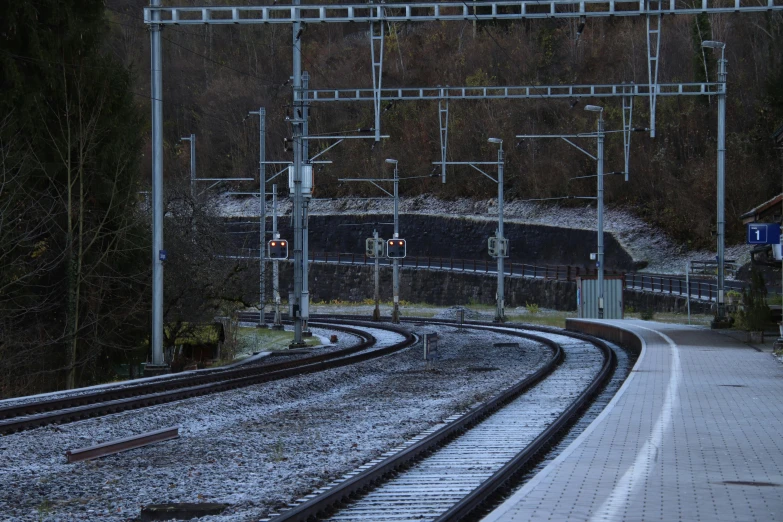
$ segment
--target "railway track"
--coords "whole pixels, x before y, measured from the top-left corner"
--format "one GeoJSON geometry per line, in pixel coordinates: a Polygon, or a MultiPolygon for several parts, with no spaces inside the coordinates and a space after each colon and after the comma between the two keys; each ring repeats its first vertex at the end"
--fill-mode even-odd
{"type": "Polygon", "coordinates": [[[69,396],[11,405],[0,408],[0,435],[57,423],[71,422],[86,418],[110,414],[281,379],[348,365],[389,354],[416,343],[416,337],[403,329],[388,325],[369,324],[342,319],[331,322],[310,322],[313,327],[325,327],[358,336],[362,341],[350,347],[318,355],[307,356],[277,363],[205,372],[178,378],[160,379],[144,384],[113,388],[69,396]],[[347,325],[366,325],[372,328],[388,330],[403,336],[403,341],[375,349],[376,339],[372,335],[347,325]]]}
{"type": "MultiPolygon", "coordinates": [[[[342,479],[304,498],[283,513],[269,515],[272,522],[327,520],[346,522],[364,521],[368,522],[436,520],[440,522],[462,520],[478,510],[510,481],[524,472],[579,416],[591,399],[611,376],[615,365],[615,352],[599,339],[549,328],[510,324],[502,328],[472,321],[465,326],[531,339],[550,347],[553,355],[549,362],[535,373],[499,395],[462,415],[457,415],[349,474],[342,479]],[[521,329],[543,332],[556,337],[557,341],[521,329]]],[[[436,321],[416,317],[417,323],[455,326],[455,321],[436,321]]]]}

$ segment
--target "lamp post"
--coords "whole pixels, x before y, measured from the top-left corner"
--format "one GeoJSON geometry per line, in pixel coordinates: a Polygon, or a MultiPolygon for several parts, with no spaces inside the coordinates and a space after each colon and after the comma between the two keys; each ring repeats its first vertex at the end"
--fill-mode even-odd
{"type": "Polygon", "coordinates": [[[720,328],[727,327],[729,323],[726,313],[724,288],[725,284],[725,258],[724,254],[725,236],[725,214],[724,210],[725,198],[725,133],[727,61],[725,59],[725,43],[716,41],[702,41],[702,47],[721,50],[721,57],[718,62],[718,112],[717,135],[717,215],[716,219],[717,231],[717,304],[715,317],[711,324],[712,328],[720,328]]]}
{"type": "Polygon", "coordinates": [[[597,253],[598,301],[598,319],[604,318],[604,229],[603,224],[604,202],[604,122],[602,117],[603,111],[603,107],[592,105],[586,105],[585,110],[598,113],[597,130],[597,225],[597,253]]]}
{"type": "MultiPolygon", "coordinates": [[[[399,183],[398,162],[396,159],[385,159],[386,163],[393,164],[394,168],[393,198],[394,200],[394,229],[393,238],[396,239],[399,237],[399,206],[398,187],[399,183]]],[[[396,257],[393,261],[393,301],[392,322],[399,325],[399,261],[396,257]]]]}
{"type": "Polygon", "coordinates": [[[496,308],[496,315],[493,322],[505,322],[504,303],[504,257],[506,254],[505,250],[503,214],[504,212],[504,182],[503,175],[504,163],[503,140],[499,138],[489,138],[487,142],[499,145],[497,160],[498,177],[497,181],[498,191],[498,217],[497,244],[500,246],[497,258],[497,285],[496,308]]]}
{"type": "Polygon", "coordinates": [[[503,175],[504,163],[503,140],[499,138],[488,138],[488,142],[499,145],[497,160],[492,162],[472,161],[446,161],[432,162],[436,165],[441,165],[445,170],[445,165],[468,165],[498,185],[498,227],[495,238],[489,238],[488,248],[490,256],[497,257],[497,282],[498,286],[496,294],[496,311],[495,322],[505,322],[504,303],[504,259],[509,253],[507,242],[504,238],[503,216],[504,208],[504,184],[503,175]],[[498,171],[497,179],[483,170],[484,165],[492,165],[497,167],[498,171]],[[494,240],[494,248],[492,245],[494,240]]]}

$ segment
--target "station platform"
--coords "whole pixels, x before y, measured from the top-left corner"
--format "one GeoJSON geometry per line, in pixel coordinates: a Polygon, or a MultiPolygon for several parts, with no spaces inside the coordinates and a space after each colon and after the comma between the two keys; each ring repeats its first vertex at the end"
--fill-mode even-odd
{"type": "Polygon", "coordinates": [[[485,518],[483,522],[560,521],[783,521],[783,365],[764,347],[746,345],[734,334],[697,327],[641,321],[569,320],[567,327],[616,341],[633,341],[642,350],[632,372],[606,408],[566,450],[485,518]]]}

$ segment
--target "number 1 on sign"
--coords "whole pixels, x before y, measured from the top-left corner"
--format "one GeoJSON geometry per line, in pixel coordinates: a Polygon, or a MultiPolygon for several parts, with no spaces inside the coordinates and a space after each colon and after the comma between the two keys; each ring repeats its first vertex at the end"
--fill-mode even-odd
{"type": "Polygon", "coordinates": [[[756,240],[760,240],[760,230],[758,229],[755,230],[756,236],[756,240]]]}

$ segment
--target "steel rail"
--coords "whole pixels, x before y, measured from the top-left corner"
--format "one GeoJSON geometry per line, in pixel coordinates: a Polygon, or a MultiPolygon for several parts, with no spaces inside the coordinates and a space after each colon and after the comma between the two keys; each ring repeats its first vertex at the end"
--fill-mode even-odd
{"type": "Polygon", "coordinates": [[[435,520],[438,522],[456,522],[466,518],[475,512],[508,483],[521,473],[528,469],[538,456],[553,445],[552,441],[562,432],[572,425],[591,400],[612,376],[617,363],[615,352],[603,341],[597,338],[568,331],[566,335],[578,338],[593,343],[603,352],[605,360],[604,365],[591,383],[569,407],[533,441],[504,466],[489,478],[476,489],[435,520]]]}
{"type": "MultiPolygon", "coordinates": [[[[403,336],[403,341],[386,347],[355,354],[355,352],[365,350],[368,346],[358,348],[361,344],[345,350],[351,350],[351,354],[346,354],[343,349],[339,358],[324,358],[337,352],[278,364],[290,366],[274,371],[257,372],[241,377],[225,378],[224,374],[217,375],[225,379],[197,385],[122,399],[96,403],[23,417],[17,417],[0,422],[0,435],[57,423],[70,422],[86,418],[146,407],[174,401],[307,374],[349,365],[390,354],[405,348],[415,343],[417,338],[405,330],[387,325],[372,324],[372,328],[381,328],[393,331],[403,336]]],[[[311,323],[314,326],[327,326],[326,323],[311,323]]],[[[343,325],[350,322],[342,320],[343,325]]]]}
{"type": "MultiPolygon", "coordinates": [[[[602,340],[589,336],[550,328],[516,324],[506,325],[510,328],[500,328],[492,323],[472,321],[460,323],[464,326],[480,327],[485,330],[528,338],[545,344],[553,350],[554,356],[548,363],[528,378],[412,445],[341,483],[326,492],[279,515],[269,518],[274,522],[302,521],[313,520],[342,504],[349,502],[351,497],[361,494],[395,472],[408,466],[459,435],[548,376],[563,359],[563,352],[561,346],[550,339],[535,335],[510,329],[521,328],[577,338],[598,346],[604,357],[604,364],[591,383],[567,409],[539,436],[500,470],[441,517],[438,521],[457,520],[474,511],[510,479],[526,468],[532,460],[556,438],[559,433],[576,421],[577,416],[611,376],[616,365],[615,353],[602,340]]],[[[450,325],[461,324],[450,320],[433,321],[428,318],[415,318],[429,325],[446,324],[450,325]]]]}
{"type": "MultiPolygon", "coordinates": [[[[561,346],[550,339],[530,334],[524,334],[517,332],[516,335],[542,343],[552,350],[553,356],[549,361],[530,376],[493,398],[474,408],[464,415],[431,434],[359,474],[344,481],[326,492],[275,517],[270,518],[274,522],[302,522],[318,518],[319,514],[325,513],[344,502],[348,502],[353,495],[360,494],[375,483],[383,480],[388,476],[408,466],[462,433],[507,403],[520,395],[548,376],[563,361],[563,352],[561,346]]],[[[505,334],[510,334],[508,330],[497,330],[505,334]]]]}
{"type": "Polygon", "coordinates": [[[79,462],[113,454],[159,442],[173,439],[179,437],[179,427],[171,427],[140,434],[99,444],[93,446],[66,451],[65,455],[69,463],[79,462]]]}
{"type": "Polygon", "coordinates": [[[87,393],[13,405],[0,408],[0,420],[102,402],[144,395],[201,384],[252,375],[259,373],[275,371],[347,355],[367,348],[373,345],[375,341],[374,337],[360,330],[340,326],[334,329],[358,336],[362,341],[350,347],[324,354],[306,357],[293,360],[233,369],[216,369],[200,372],[195,375],[183,375],[172,374],[171,378],[158,380],[151,383],[137,384],[87,393]]]}

